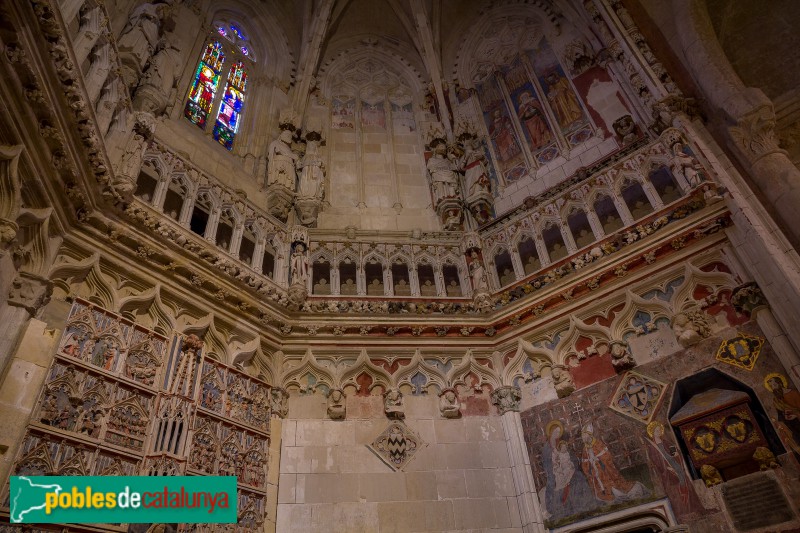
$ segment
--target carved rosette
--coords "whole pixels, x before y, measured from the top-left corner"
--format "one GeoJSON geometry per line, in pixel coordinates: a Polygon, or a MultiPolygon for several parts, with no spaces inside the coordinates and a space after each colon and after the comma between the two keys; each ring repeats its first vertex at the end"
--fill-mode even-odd
{"type": "Polygon", "coordinates": [[[731,298],[731,302],[738,312],[744,312],[751,316],[757,311],[767,307],[769,305],[761,290],[755,282],[749,282],[734,289],[731,298]]]}
{"type": "Polygon", "coordinates": [[[519,412],[521,399],[521,391],[519,387],[513,386],[504,386],[496,389],[491,393],[492,404],[497,407],[500,415],[502,415],[510,411],[519,412]]]}

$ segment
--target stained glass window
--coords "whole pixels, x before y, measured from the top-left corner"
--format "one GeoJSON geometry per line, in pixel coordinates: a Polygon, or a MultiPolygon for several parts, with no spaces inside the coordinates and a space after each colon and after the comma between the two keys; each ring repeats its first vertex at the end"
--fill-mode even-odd
{"type": "Polygon", "coordinates": [[[214,138],[229,150],[232,148],[233,141],[239,127],[246,88],[247,78],[243,63],[240,61],[232,65],[228,76],[228,80],[213,132],[214,138]]]}
{"type": "Polygon", "coordinates": [[[243,35],[238,27],[234,25],[230,26],[232,32],[236,35],[239,39],[246,40],[246,37],[243,35]]]}
{"type": "Polygon", "coordinates": [[[219,42],[213,42],[208,45],[198,66],[194,80],[190,88],[184,114],[192,122],[202,129],[205,129],[207,118],[210,112],[219,81],[219,75],[226,57],[219,42]]]}

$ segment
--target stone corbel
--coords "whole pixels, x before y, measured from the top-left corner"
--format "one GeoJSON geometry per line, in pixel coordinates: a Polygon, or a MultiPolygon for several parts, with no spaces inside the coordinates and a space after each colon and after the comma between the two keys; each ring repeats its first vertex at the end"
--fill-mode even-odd
{"type": "Polygon", "coordinates": [[[734,289],[731,298],[731,303],[738,312],[745,312],[753,317],[755,313],[769,305],[761,290],[755,282],[749,282],[734,289]]]}
{"type": "Polygon", "coordinates": [[[500,415],[502,415],[510,411],[519,412],[521,399],[521,391],[519,387],[513,386],[504,386],[496,389],[492,392],[491,397],[492,404],[497,407],[500,415]]]}
{"type": "Polygon", "coordinates": [[[52,293],[53,283],[48,279],[32,274],[25,272],[20,272],[14,280],[8,295],[8,304],[15,307],[21,307],[28,311],[31,316],[35,316],[41,308],[49,302],[52,293]]]}

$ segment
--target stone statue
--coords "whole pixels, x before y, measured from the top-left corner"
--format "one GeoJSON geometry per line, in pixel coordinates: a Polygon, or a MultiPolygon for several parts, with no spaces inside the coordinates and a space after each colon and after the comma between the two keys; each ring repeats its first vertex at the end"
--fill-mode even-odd
{"type": "Polygon", "coordinates": [[[305,286],[308,278],[309,268],[308,259],[306,253],[306,248],[304,243],[297,243],[291,256],[291,285],[300,285],[305,286]]]}
{"type": "Polygon", "coordinates": [[[491,193],[491,185],[487,171],[485,155],[481,141],[477,136],[468,140],[464,144],[464,155],[462,159],[467,191],[467,198],[486,193],[491,193]]]}
{"type": "Polygon", "coordinates": [[[440,412],[444,418],[458,418],[460,415],[460,404],[455,392],[451,389],[446,389],[440,396],[439,404],[440,412]]]}
{"type": "Polygon", "coordinates": [[[330,418],[334,420],[341,420],[345,418],[346,414],[346,398],[344,392],[340,389],[332,389],[328,395],[327,408],[327,413],[330,418]]]}
{"type": "Polygon", "coordinates": [[[308,139],[305,153],[298,165],[300,172],[298,191],[298,198],[308,198],[321,199],[324,195],[324,168],[323,161],[318,152],[319,140],[308,139]]]}
{"type": "Polygon", "coordinates": [[[460,198],[458,179],[453,162],[447,158],[447,146],[444,140],[438,139],[432,142],[433,154],[427,162],[427,168],[430,178],[433,191],[434,201],[434,209],[443,200],[449,198],[460,198]]]}
{"type": "Polygon", "coordinates": [[[291,150],[292,132],[290,129],[283,129],[280,134],[278,139],[274,140],[269,146],[267,155],[269,160],[268,171],[268,186],[275,184],[281,185],[292,191],[295,191],[296,173],[295,169],[300,156],[291,150]]]}
{"type": "Polygon", "coordinates": [[[670,161],[670,169],[677,179],[682,179],[692,188],[700,184],[703,178],[699,172],[702,168],[697,160],[690,155],[684,152],[682,143],[678,142],[673,145],[673,156],[670,161]]]}
{"type": "Polygon", "coordinates": [[[146,2],[135,8],[130,14],[128,21],[117,42],[122,61],[130,71],[124,74],[126,84],[129,88],[135,85],[138,77],[158,44],[163,24],[171,9],[170,3],[161,1],[146,2]]]}
{"type": "Polygon", "coordinates": [[[384,411],[388,419],[402,420],[405,416],[404,413],[403,396],[399,389],[391,388],[384,393],[384,411]]]}
{"type": "Polygon", "coordinates": [[[164,113],[169,102],[173,100],[174,93],[181,68],[183,67],[183,60],[180,48],[174,35],[167,35],[161,41],[159,50],[152,58],[134,97],[134,108],[151,113],[157,117],[164,113]]]}
{"type": "Polygon", "coordinates": [[[476,251],[473,250],[471,254],[472,259],[469,265],[470,276],[472,281],[473,291],[476,293],[488,291],[488,284],[484,267],[476,251]]]}

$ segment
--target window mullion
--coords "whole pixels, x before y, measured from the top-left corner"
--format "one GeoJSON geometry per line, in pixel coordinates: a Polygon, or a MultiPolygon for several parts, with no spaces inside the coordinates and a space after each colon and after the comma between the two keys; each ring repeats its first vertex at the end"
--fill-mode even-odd
{"type": "MultiPolygon", "coordinates": [[[[496,71],[494,76],[503,97],[515,132],[517,136],[517,141],[522,151],[529,169],[536,170],[538,165],[536,160],[531,152],[517,114],[504,79],[500,72],[496,71]]],[[[535,175],[535,171],[532,175],[535,175]]]]}
{"type": "Polygon", "coordinates": [[[528,57],[524,54],[520,54],[521,61],[529,78],[538,94],[537,95],[548,120],[551,131],[554,133],[560,153],[566,159],[569,155],[569,143],[564,136],[554,112],[551,107],[546,95],[538,80],[528,57]]]}

